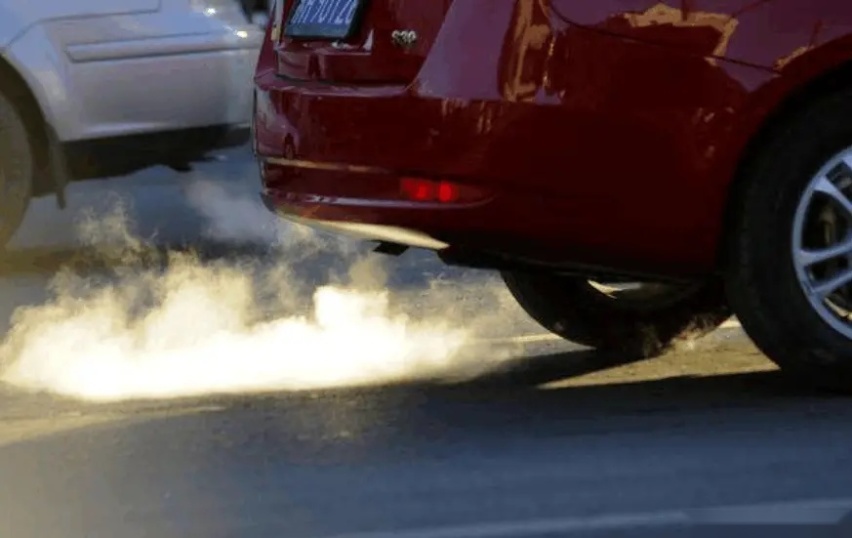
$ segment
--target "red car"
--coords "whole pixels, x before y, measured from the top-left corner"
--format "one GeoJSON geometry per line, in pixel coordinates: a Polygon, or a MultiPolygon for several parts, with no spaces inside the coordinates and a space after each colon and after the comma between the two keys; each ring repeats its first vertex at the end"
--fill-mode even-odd
{"type": "Polygon", "coordinates": [[[852,2],[831,0],[277,0],[255,77],[254,150],[259,158],[266,206],[288,219],[377,241],[383,252],[398,253],[411,246],[432,249],[448,264],[498,269],[521,306],[544,327],[572,341],[607,350],[651,356],[681,337],[711,331],[734,313],[750,337],[780,367],[822,387],[852,390],[852,2]]]}

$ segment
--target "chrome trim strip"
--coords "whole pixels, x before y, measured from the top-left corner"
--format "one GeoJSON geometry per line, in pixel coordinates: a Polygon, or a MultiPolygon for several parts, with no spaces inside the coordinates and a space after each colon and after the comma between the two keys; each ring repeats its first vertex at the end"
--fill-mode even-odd
{"type": "Polygon", "coordinates": [[[263,37],[253,28],[222,32],[163,37],[125,40],[71,45],[66,48],[66,52],[72,61],[78,63],[191,54],[250,49],[258,49],[263,37]]]}

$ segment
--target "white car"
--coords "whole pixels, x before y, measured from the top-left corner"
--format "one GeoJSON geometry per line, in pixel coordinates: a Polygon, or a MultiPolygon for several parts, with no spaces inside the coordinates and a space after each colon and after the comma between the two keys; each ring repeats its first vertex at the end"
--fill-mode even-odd
{"type": "Polygon", "coordinates": [[[31,198],[55,194],[63,208],[65,185],[70,181],[122,175],[155,165],[167,165],[182,171],[214,149],[241,144],[248,140],[252,93],[251,78],[264,33],[245,16],[240,0],[0,0],[0,247],[5,245],[20,225],[31,198]]]}

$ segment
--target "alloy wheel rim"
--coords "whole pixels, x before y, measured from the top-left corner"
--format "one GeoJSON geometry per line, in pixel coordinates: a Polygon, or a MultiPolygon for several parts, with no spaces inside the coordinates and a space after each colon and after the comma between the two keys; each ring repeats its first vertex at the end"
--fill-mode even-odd
{"type": "Polygon", "coordinates": [[[821,319],[837,332],[846,338],[852,340],[852,148],[848,148],[833,157],[811,178],[800,199],[795,215],[792,232],[792,257],[800,287],[811,306],[821,319]]]}

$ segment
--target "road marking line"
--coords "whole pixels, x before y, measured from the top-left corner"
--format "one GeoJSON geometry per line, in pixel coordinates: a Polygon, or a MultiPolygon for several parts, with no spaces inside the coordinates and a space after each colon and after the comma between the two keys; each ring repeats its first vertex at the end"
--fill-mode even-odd
{"type": "Polygon", "coordinates": [[[852,498],[772,503],[639,513],[630,513],[489,523],[402,530],[342,534],[329,536],[325,538],[493,538],[531,536],[560,533],[599,531],[647,527],[693,526],[712,524],[837,524],[852,511],[852,498]]]}

